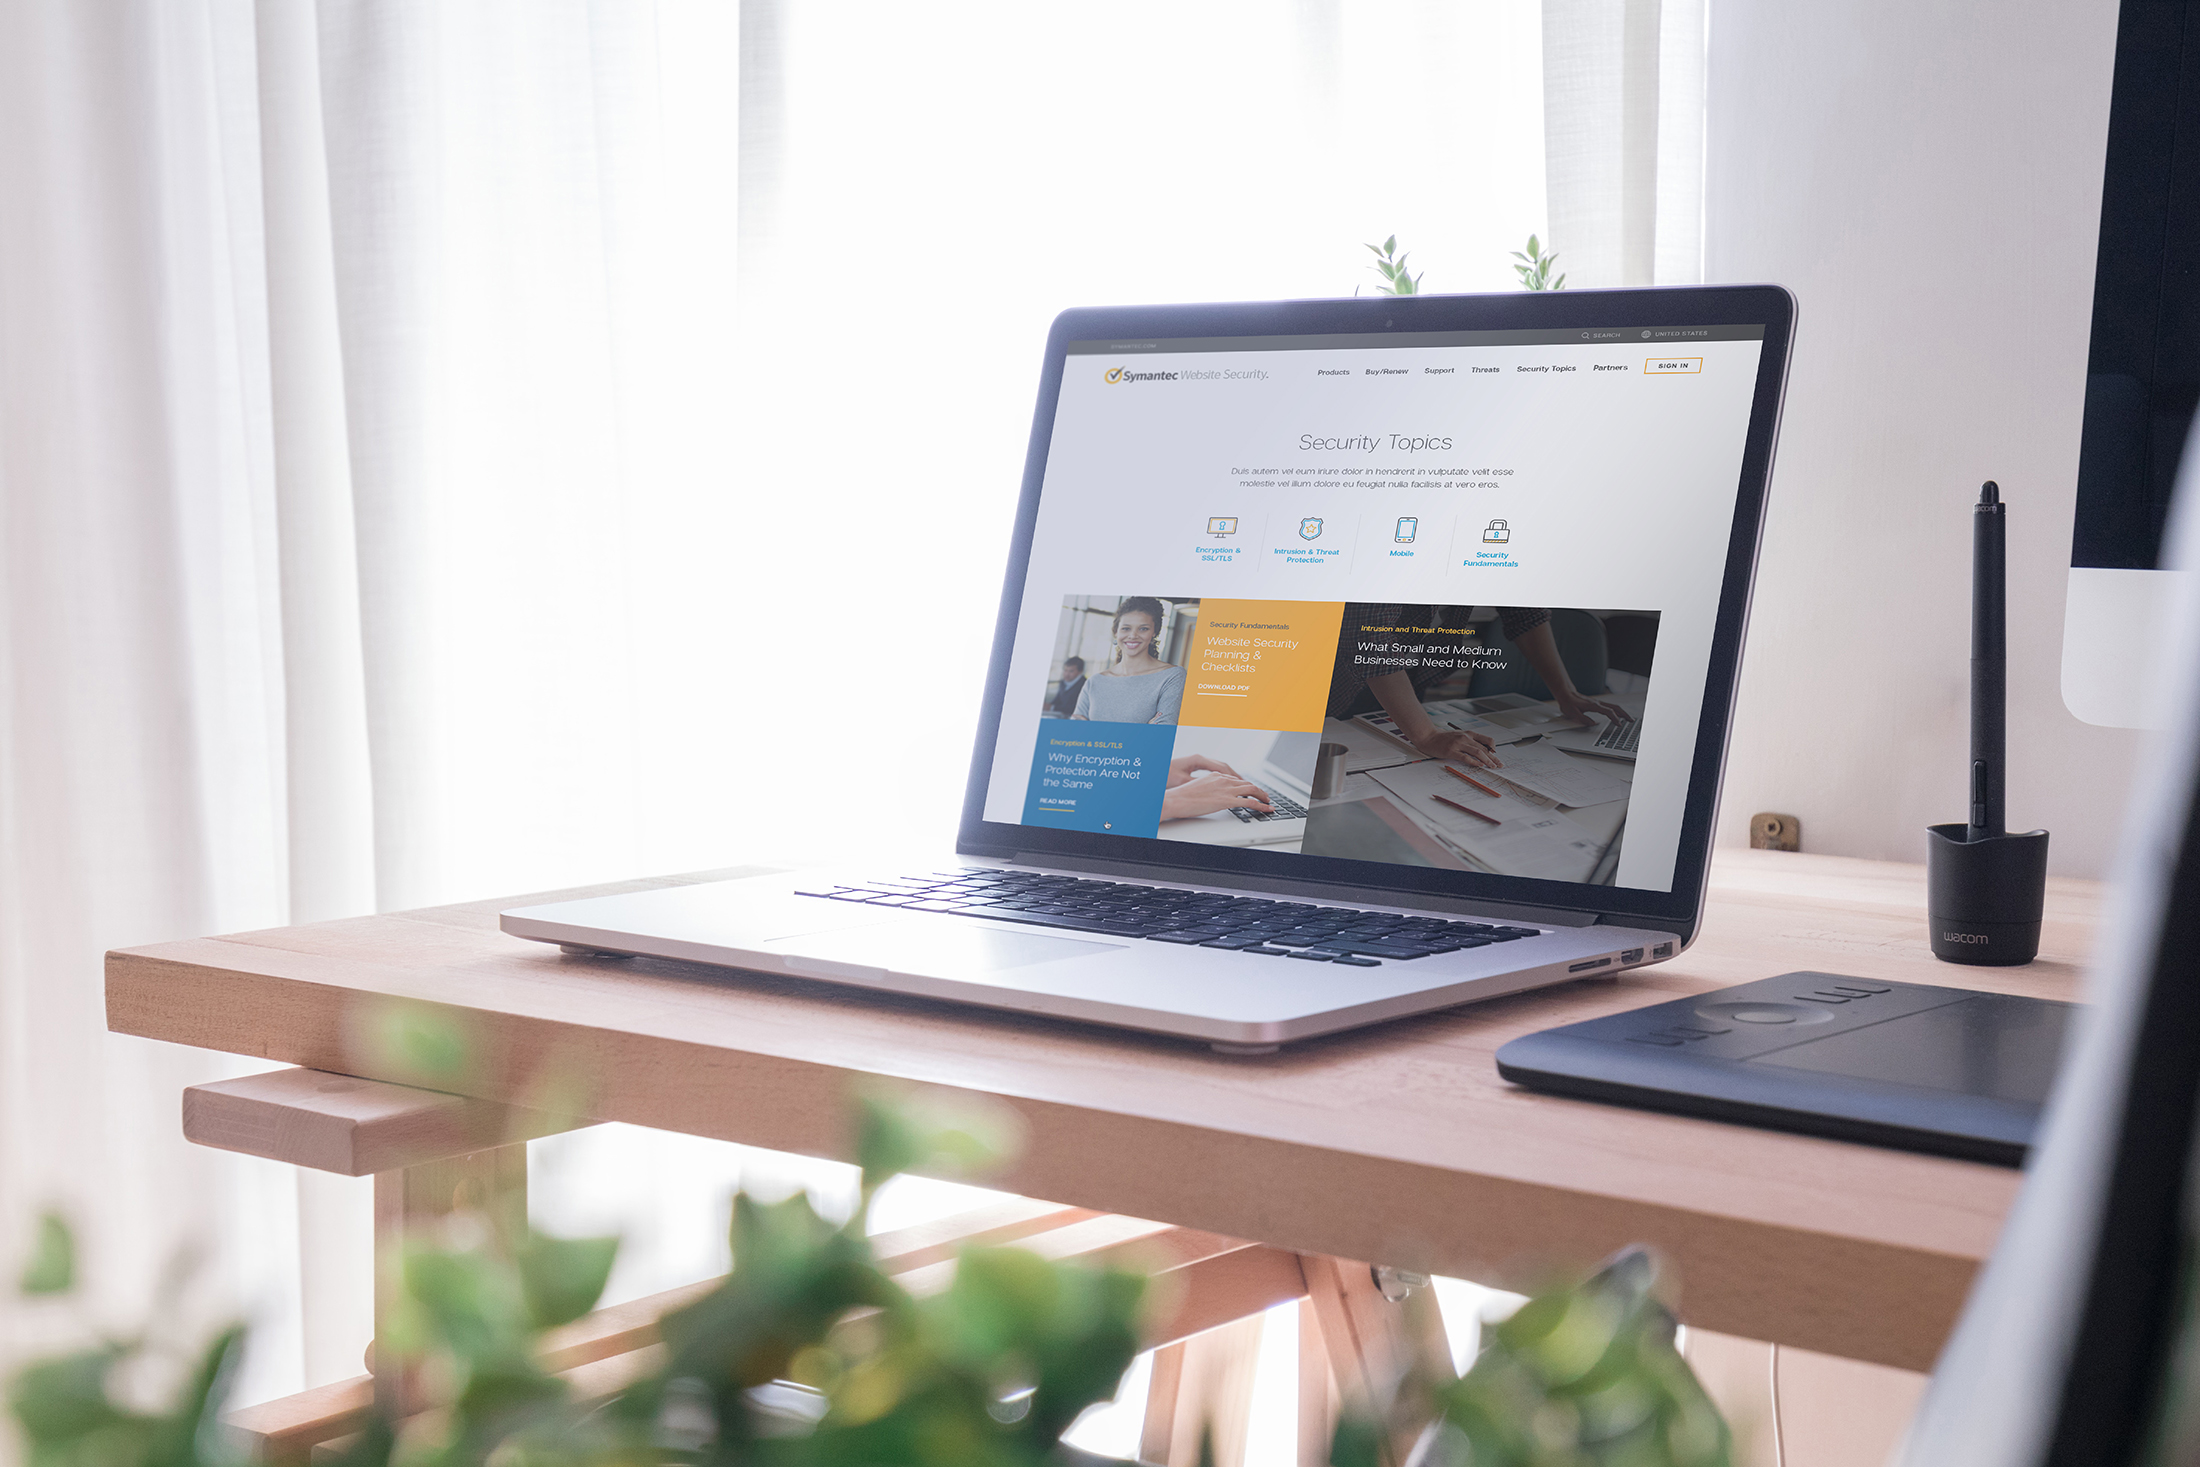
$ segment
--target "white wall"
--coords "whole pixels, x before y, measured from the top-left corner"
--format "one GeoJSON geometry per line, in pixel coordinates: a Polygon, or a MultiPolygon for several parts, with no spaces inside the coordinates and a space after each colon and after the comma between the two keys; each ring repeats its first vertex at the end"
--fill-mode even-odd
{"type": "Polygon", "coordinates": [[[2081,724],[2063,708],[2057,683],[2116,15],[2114,0],[2007,0],[1919,5],[1898,0],[1714,0],[1710,32],[1706,279],[1780,282],[1799,298],[1799,325],[1719,837],[1742,844],[1751,811],[1779,809],[1801,817],[1805,850],[1922,861],[1925,824],[1964,818],[1970,507],[1982,478],[1998,479],[2010,507],[2010,824],[2050,828],[2053,872],[2101,875],[2112,851],[2138,735],[2081,724]]]}

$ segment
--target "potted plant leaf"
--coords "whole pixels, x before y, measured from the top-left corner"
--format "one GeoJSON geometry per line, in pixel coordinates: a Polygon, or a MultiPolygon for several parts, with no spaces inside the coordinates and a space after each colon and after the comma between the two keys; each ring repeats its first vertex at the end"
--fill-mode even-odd
{"type": "MultiPolygon", "coordinates": [[[[1053,1262],[1016,1247],[965,1249],[946,1288],[918,1298],[878,1267],[865,1226],[878,1189],[903,1170],[964,1170],[987,1153],[977,1128],[922,1120],[890,1104],[858,1104],[862,1203],[845,1223],[822,1217],[802,1193],[774,1202],[736,1196],[731,1233],[735,1267],[715,1289],[661,1320],[662,1351],[643,1373],[611,1390],[585,1393],[543,1363],[543,1337],[594,1309],[618,1251],[614,1238],[563,1239],[458,1213],[439,1240],[397,1259],[403,1297],[376,1346],[419,1382],[423,1405],[406,1415],[380,1409],[333,1453],[332,1467],[1052,1467],[1098,1460],[1062,1447],[1060,1438],[1088,1407],[1112,1397],[1139,1347],[1147,1280],[1132,1268],[1053,1262]]],[[[1415,1361],[1383,1402],[1360,1403],[1339,1422],[1329,1455],[1336,1467],[1378,1467],[1409,1442],[1414,1467],[1726,1467],[1728,1432],[1679,1355],[1651,1255],[1633,1250],[1581,1283],[1545,1290],[1491,1329],[1466,1376],[1451,1379],[1447,1361],[1415,1361]]],[[[16,1371],[7,1398],[30,1467],[245,1467],[219,1416],[245,1333],[233,1325],[186,1354],[153,1333],[97,1341],[16,1371]],[[129,1404],[122,1377],[135,1365],[163,1351],[177,1363],[177,1380],[164,1407],[129,1404]]],[[[60,1219],[45,1219],[20,1287],[31,1299],[64,1297],[76,1283],[72,1241],[60,1219]]]]}

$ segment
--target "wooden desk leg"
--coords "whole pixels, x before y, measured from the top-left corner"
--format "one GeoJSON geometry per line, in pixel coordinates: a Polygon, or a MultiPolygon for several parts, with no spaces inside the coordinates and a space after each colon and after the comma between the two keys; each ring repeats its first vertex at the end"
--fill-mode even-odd
{"type": "MultiPolygon", "coordinates": [[[[1368,1264],[1325,1256],[1299,1255],[1307,1296],[1299,1305],[1297,1456],[1300,1467],[1324,1467],[1342,1402],[1366,1412],[1387,1405],[1404,1375],[1413,1368],[1449,1375],[1450,1348],[1433,1290],[1422,1285],[1400,1300],[1387,1299],[1368,1264]]],[[[1156,1351],[1141,1434],[1140,1459],[1169,1467],[1189,1467],[1198,1461],[1199,1433],[1211,1425],[1218,1467],[1231,1467],[1242,1459],[1252,1407],[1251,1395],[1264,1317],[1258,1313],[1156,1351]]],[[[1390,1444],[1390,1467],[1404,1462],[1414,1443],[1410,1429],[1390,1444]]]]}
{"type": "Polygon", "coordinates": [[[1242,1467],[1250,1431],[1253,1389],[1266,1318],[1258,1313],[1206,1331],[1156,1351],[1140,1445],[1140,1460],[1166,1467],[1197,1467],[1202,1433],[1211,1433],[1215,1467],[1242,1467]]]}
{"type": "MultiPolygon", "coordinates": [[[[478,1212],[508,1238],[517,1238],[527,1223],[527,1146],[523,1141],[374,1173],[374,1221],[376,1264],[374,1307],[377,1340],[381,1339],[402,1291],[401,1262],[408,1247],[438,1244],[440,1223],[456,1211],[478,1212]]],[[[375,1377],[377,1402],[397,1415],[409,1414],[421,1406],[410,1372],[385,1368],[377,1350],[370,1347],[368,1366],[375,1377]]]]}
{"type": "Polygon", "coordinates": [[[1187,1341],[1179,1341],[1157,1349],[1154,1353],[1138,1454],[1141,1463],[1167,1464],[1181,1397],[1187,1341]]]}
{"type": "Polygon", "coordinates": [[[1340,1404],[1335,1376],[1331,1368],[1318,1314],[1310,1297],[1298,1305],[1297,1467],[1329,1467],[1331,1446],[1340,1404]]]}
{"type": "MultiPolygon", "coordinates": [[[[1368,1263],[1325,1256],[1301,1255],[1308,1290],[1307,1313],[1318,1326],[1319,1341],[1342,1402],[1359,1411],[1381,1411],[1409,1370],[1415,1367],[1448,1375],[1453,1362],[1432,1287],[1419,1286],[1399,1302],[1385,1298],[1368,1263]]],[[[1404,1431],[1390,1442],[1389,1463],[1403,1463],[1414,1444],[1414,1432],[1404,1431]]],[[[1301,1390],[1309,1371],[1302,1337],[1301,1390]]],[[[1302,1438],[1308,1410],[1301,1404],[1302,1438]]]]}

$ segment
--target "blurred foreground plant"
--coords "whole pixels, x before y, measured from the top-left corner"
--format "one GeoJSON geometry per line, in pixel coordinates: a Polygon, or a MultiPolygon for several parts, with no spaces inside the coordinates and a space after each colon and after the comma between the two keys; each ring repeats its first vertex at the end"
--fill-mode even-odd
{"type": "MultiPolygon", "coordinates": [[[[30,1364],[10,1380],[6,1401],[22,1434],[25,1467],[240,1467],[218,1417],[243,1346],[243,1327],[233,1325],[218,1332],[211,1344],[194,1353],[150,1333],[103,1339],[88,1348],[30,1364]],[[164,1406],[132,1401],[163,1375],[175,1378],[164,1406]],[[124,1380],[137,1376],[138,1392],[125,1389],[124,1380]]],[[[62,1217],[50,1213],[41,1218],[32,1257],[17,1281],[25,1299],[63,1299],[75,1290],[74,1240],[62,1217]]]]}
{"type": "Polygon", "coordinates": [[[1448,1362],[1418,1361],[1402,1378],[1379,1420],[1349,1416],[1339,1426],[1331,1456],[1333,1467],[1377,1467],[1385,1440],[1415,1442],[1410,1467],[1731,1467],[1731,1432],[1676,1347],[1676,1319],[1660,1300],[1661,1269],[1653,1253],[1630,1247],[1585,1281],[1540,1292],[1501,1322],[1485,1326],[1478,1355],[1463,1378],[1449,1379],[1448,1362]]]}
{"type": "Polygon", "coordinates": [[[738,1194],[730,1233],[735,1268],[715,1291],[662,1319],[663,1364],[605,1401],[574,1401],[566,1384],[533,1361],[539,1332],[576,1319],[593,1307],[614,1260],[614,1239],[554,1240],[532,1233],[513,1247],[487,1231],[403,1261],[408,1308],[397,1351],[445,1406],[401,1422],[379,1417],[345,1455],[345,1467],[457,1467],[496,1458],[500,1467],[566,1467],[618,1463],[908,1464],[912,1467],[1018,1467],[1045,1462],[1063,1432],[1090,1404],[1110,1397],[1136,1352],[1144,1277],[1126,1270],[1053,1263],[1018,1248],[968,1248],[945,1291],[919,1300],[877,1267],[864,1224],[879,1187],[905,1169],[975,1171],[996,1145],[979,1126],[864,1101],[860,1110],[861,1204],[844,1224],[821,1217],[803,1193],[773,1203],[738,1194]]]}
{"type": "MultiPolygon", "coordinates": [[[[404,1417],[378,1410],[337,1453],[337,1467],[1014,1467],[1060,1462],[1058,1439],[1088,1406],[1111,1397],[1137,1350],[1146,1279],[1126,1269],[1050,1262],[1019,1248],[967,1248],[946,1290],[918,1299],[877,1267],[865,1222],[879,1187],[905,1169],[969,1174],[1000,1147],[985,1126],[865,1101],[860,1108],[861,1204],[844,1224],[820,1216],[803,1193],[773,1203],[738,1194],[732,1220],[733,1271],[712,1292],[661,1320],[662,1350],[642,1377],[585,1398],[543,1364],[544,1335],[594,1309],[617,1255],[614,1238],[560,1239],[471,1214],[454,1215],[438,1244],[398,1258],[403,1297],[375,1345],[429,1406],[404,1417]]],[[[1410,1367],[1375,1415],[1346,1415],[1330,1448],[1334,1467],[1377,1467],[1391,1443],[1419,1441],[1413,1467],[1728,1467],[1729,1433],[1674,1347],[1674,1318],[1659,1300],[1652,1256],[1632,1249],[1582,1284],[1542,1293],[1484,1333],[1480,1355],[1464,1378],[1451,1379],[1447,1359],[1410,1367]]],[[[161,1347],[133,1337],[34,1364],[14,1377],[8,1401],[28,1446],[27,1467],[243,1467],[217,1418],[244,1336],[235,1326],[174,1367],[181,1377],[165,1407],[129,1406],[128,1374],[161,1347]]],[[[66,1295],[75,1281],[69,1231],[49,1217],[20,1284],[26,1295],[66,1295]]]]}
{"type": "MultiPolygon", "coordinates": [[[[820,1216],[804,1193],[773,1202],[737,1195],[731,1229],[734,1269],[713,1292],[662,1319],[662,1364],[607,1398],[584,1399],[540,1360],[544,1334],[593,1310],[617,1256],[615,1238],[560,1239],[525,1229],[514,1236],[483,1215],[455,1214],[437,1244],[398,1258],[402,1301],[376,1341],[378,1359],[410,1380],[428,1407],[403,1418],[381,1410],[339,1452],[341,1467],[634,1467],[661,1463],[954,1467],[1038,1467],[1085,1408],[1112,1396],[1137,1351],[1145,1278],[1132,1270],[1047,1261],[1024,1249],[968,1248],[944,1291],[920,1300],[877,1267],[864,1224],[877,1190],[901,1170],[970,1171],[998,1144],[979,1126],[865,1102],[860,1113],[861,1204],[844,1224],[820,1216]]],[[[120,1405],[118,1373],[143,1342],[119,1341],[31,1366],[15,1378],[9,1402],[31,1448],[29,1467],[236,1467],[216,1419],[243,1331],[230,1328],[211,1346],[168,1410],[144,1413],[120,1405]]],[[[22,1285],[28,1292],[61,1293],[72,1285],[69,1233],[50,1219],[22,1285]]]]}

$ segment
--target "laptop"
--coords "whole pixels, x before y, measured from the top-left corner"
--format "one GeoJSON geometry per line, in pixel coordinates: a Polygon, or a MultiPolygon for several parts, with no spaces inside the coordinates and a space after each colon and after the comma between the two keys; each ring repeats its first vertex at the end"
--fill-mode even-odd
{"type": "Polygon", "coordinates": [[[1631,763],[1636,759],[1642,733],[1642,721],[1635,719],[1603,719],[1587,727],[1563,730],[1550,735],[1553,744],[1573,755],[1631,763]]]}
{"type": "Polygon", "coordinates": [[[1052,323],[960,828],[935,861],[850,861],[838,868],[528,906],[501,914],[505,932],[586,953],[676,960],[1172,1035],[1243,1053],[1576,978],[1606,977],[1671,958],[1696,934],[1792,331],[1793,298],[1776,286],[1742,286],[1067,310],[1052,323]],[[1655,674],[1625,690],[1654,733],[1627,765],[1578,756],[1549,740],[1485,741],[1438,708],[1478,681],[1541,689],[1569,710],[1611,700],[1623,679],[1581,649],[1604,643],[1583,618],[1625,619],[1632,646],[1655,641],[1655,674]],[[1042,718],[1047,679],[1071,656],[1088,668],[1074,716],[1042,718]],[[1342,762],[1314,793],[1322,744],[1382,744],[1342,762]],[[1404,735],[1384,745],[1358,720],[1378,712],[1404,735]]]}

